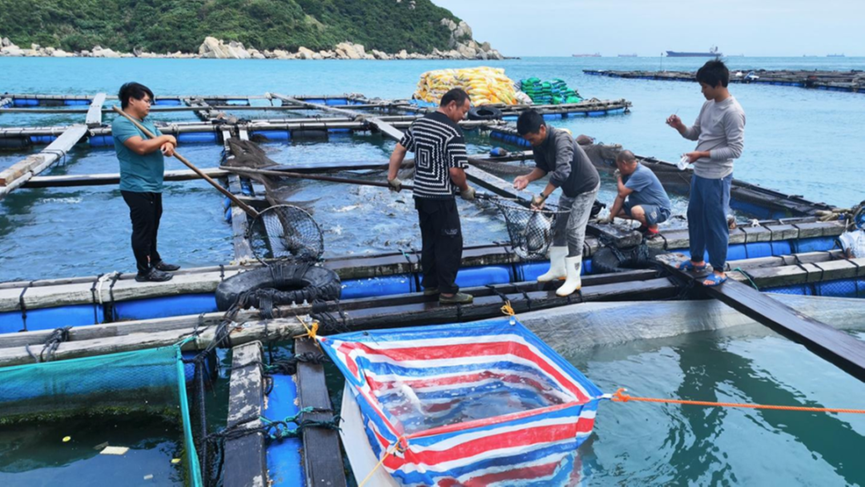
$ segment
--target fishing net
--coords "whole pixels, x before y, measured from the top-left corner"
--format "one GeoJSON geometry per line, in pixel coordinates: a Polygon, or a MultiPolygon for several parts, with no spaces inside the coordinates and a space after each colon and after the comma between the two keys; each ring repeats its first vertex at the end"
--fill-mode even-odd
{"type": "Polygon", "coordinates": [[[85,415],[94,416],[102,414],[121,415],[147,413],[179,421],[182,425],[187,485],[202,486],[199,466],[188,407],[184,365],[179,346],[171,346],[154,349],[59,361],[55,361],[0,368],[0,424],[13,423],[27,424],[85,415]]]}
{"type": "Polygon", "coordinates": [[[515,253],[520,257],[527,260],[538,259],[544,259],[551,242],[551,230],[558,212],[555,208],[545,208],[541,210],[530,209],[508,200],[495,198],[490,200],[501,213],[505,221],[511,245],[515,253]]]}
{"type": "MultiPolygon", "coordinates": [[[[320,228],[311,215],[311,211],[299,205],[283,204],[294,192],[286,192],[284,187],[280,185],[277,178],[253,172],[241,173],[243,177],[251,179],[263,185],[265,189],[265,198],[270,206],[253,218],[247,229],[246,236],[250,242],[254,256],[264,264],[274,261],[318,261],[324,251],[323,235],[320,228]]],[[[253,141],[233,139],[228,140],[229,152],[222,166],[240,169],[256,169],[271,168],[279,165],[268,157],[266,151],[253,141]]]]}
{"type": "Polygon", "coordinates": [[[320,259],[324,251],[324,242],[321,230],[309,212],[297,206],[289,205],[278,205],[269,207],[254,218],[248,227],[247,234],[254,256],[261,262],[267,266],[269,262],[302,261],[316,261],[320,259]]]}

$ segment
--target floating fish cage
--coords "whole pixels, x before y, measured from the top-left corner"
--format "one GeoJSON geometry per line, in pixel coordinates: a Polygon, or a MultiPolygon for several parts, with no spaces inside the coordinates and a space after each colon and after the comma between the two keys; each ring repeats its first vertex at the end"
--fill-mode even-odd
{"type": "MultiPolygon", "coordinates": [[[[860,71],[852,70],[848,72],[834,71],[800,70],[771,70],[760,69],[756,70],[743,70],[731,75],[729,82],[734,83],[796,87],[829,91],[856,93],[865,93],[862,88],[865,78],[860,71]]],[[[667,71],[630,71],[608,70],[582,70],[586,75],[628,79],[691,82],[695,82],[695,72],[667,71]]]]}
{"type": "MultiPolygon", "coordinates": [[[[182,484],[246,485],[257,478],[275,485],[301,485],[313,478],[334,486],[346,483],[333,409],[322,362],[328,354],[348,379],[347,393],[362,427],[353,433],[371,448],[353,467],[371,470],[380,459],[392,480],[406,484],[455,485],[473,478],[504,482],[517,477],[487,477],[492,472],[516,471],[538,482],[574,482],[580,469],[575,451],[588,434],[600,391],[529,332],[505,319],[487,327],[464,327],[461,323],[500,317],[503,307],[521,313],[595,302],[680,300],[704,295],[668,266],[643,259],[633,265],[622,255],[688,253],[688,233],[681,224],[664,227],[661,237],[646,241],[631,226],[589,223],[584,254],[582,291],[569,297],[557,297],[554,283],[538,284],[535,279],[549,268],[545,257],[526,255],[511,239],[496,207],[482,201],[459,203],[467,242],[456,283],[475,297],[473,304],[447,307],[421,291],[420,253],[410,240],[399,240],[415,219],[404,198],[375,187],[337,193],[333,173],[346,173],[366,182],[383,181],[389,149],[411,123],[431,109],[408,101],[370,99],[361,95],[289,96],[272,93],[259,96],[157,97],[151,112],[163,133],[177,135],[181,152],[210,163],[202,171],[258,212],[279,203],[313,207],[323,195],[340,194],[338,202],[311,216],[320,225],[327,220],[324,245],[340,249],[311,264],[257,259],[259,249],[281,245],[270,231],[249,230],[255,223],[233,200],[190,186],[168,191],[167,204],[182,207],[190,220],[206,214],[211,225],[169,243],[196,252],[196,240],[228,242],[201,265],[183,269],[165,283],[136,283],[133,274],[106,270],[116,265],[131,265],[131,256],[113,227],[126,219],[114,187],[120,181],[108,149],[115,144],[102,118],[111,97],[103,95],[0,95],[0,120],[57,120],[49,126],[0,127],[0,197],[30,205],[84,197],[97,201],[99,211],[62,215],[88,228],[89,249],[114,241],[123,258],[75,277],[25,278],[0,283],[0,379],[0,414],[80,414],[71,407],[87,403],[114,412],[144,401],[158,413],[172,412],[182,431],[182,484]],[[478,382],[519,399],[494,419],[471,416],[486,407],[449,391],[460,402],[448,403],[420,378],[370,383],[393,373],[420,374],[410,354],[392,361],[397,350],[417,352],[439,338],[455,349],[469,347],[485,329],[493,342],[503,333],[515,339],[496,364],[526,380],[515,383],[508,374],[479,377],[478,382]],[[429,452],[460,437],[498,428],[525,432],[535,422],[560,424],[561,443],[470,461],[468,450],[451,460],[428,461],[429,452]],[[202,376],[226,383],[227,419],[219,432],[208,431],[196,409],[207,383],[202,376]],[[231,168],[241,155],[232,147],[242,140],[260,144],[277,164],[266,166],[270,179],[254,177],[231,168]],[[265,289],[268,276],[283,276],[292,289],[253,295],[226,290],[262,274],[265,289]],[[355,251],[345,235],[358,228],[387,240],[372,252],[355,251]],[[209,354],[205,374],[200,349],[231,349],[231,364],[217,374],[217,358],[209,354]],[[333,291],[325,300],[296,292],[311,280],[333,291]],[[355,210],[369,201],[379,204],[394,224],[355,210]],[[287,343],[292,355],[280,358],[269,348],[272,343],[287,343]],[[148,364],[152,358],[154,371],[126,372],[131,363],[148,364]],[[159,396],[148,387],[171,393],[169,402],[149,398],[159,396]],[[317,150],[340,156],[315,163],[317,150]],[[391,331],[395,328],[438,325],[444,328],[391,331]],[[408,414],[418,399],[424,419],[408,414]],[[397,444],[400,457],[383,455],[397,444]],[[22,377],[41,378],[24,387],[22,377]]],[[[865,297],[865,259],[849,259],[838,248],[838,238],[849,225],[833,207],[735,180],[731,204],[740,225],[730,230],[729,276],[761,291],[829,297],[865,297]]],[[[509,123],[528,107],[499,107],[498,119],[462,121],[472,154],[466,176],[479,191],[523,208],[529,204],[531,193],[515,190],[508,178],[525,172],[531,149],[509,123]],[[489,150],[500,142],[512,151],[506,155],[489,150]]],[[[576,105],[537,106],[547,120],[627,113],[630,102],[589,100],[576,105]]],[[[639,157],[672,195],[687,196],[689,173],[650,157],[639,157]]],[[[611,173],[617,147],[591,144],[583,147],[601,174],[611,173]]],[[[193,171],[169,169],[164,177],[169,184],[200,179],[193,171]]],[[[487,358],[468,354],[486,369],[487,358]]],[[[467,370],[441,373],[468,378],[467,370]]]]}

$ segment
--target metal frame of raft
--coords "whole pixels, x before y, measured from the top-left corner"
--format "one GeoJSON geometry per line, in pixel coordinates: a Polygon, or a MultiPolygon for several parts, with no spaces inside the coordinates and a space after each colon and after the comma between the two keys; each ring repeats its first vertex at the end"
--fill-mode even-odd
{"type": "MultiPolygon", "coordinates": [[[[851,71],[847,72],[811,70],[747,70],[743,69],[742,72],[753,72],[757,78],[731,76],[729,81],[733,83],[770,85],[796,87],[829,91],[860,93],[865,93],[865,75],[860,71],[851,71]]],[[[587,75],[629,79],[695,82],[695,73],[678,71],[628,71],[606,70],[582,70],[587,75]]]]}
{"type": "MultiPolygon", "coordinates": [[[[274,310],[274,320],[249,323],[231,337],[234,345],[257,340],[278,340],[295,336],[303,330],[292,316],[313,312],[323,317],[324,332],[383,328],[398,322],[401,326],[466,321],[495,316],[504,303],[518,312],[586,301],[674,298],[683,294],[682,284],[649,270],[609,275],[587,275],[580,294],[563,299],[531,280],[547,266],[543,263],[522,262],[504,245],[469,248],[464,256],[463,283],[477,298],[471,306],[439,307],[433,298],[417,293],[418,254],[406,252],[361,258],[332,259],[324,264],[355,280],[346,282],[350,298],[315,309],[302,303],[274,310]]],[[[56,346],[55,357],[60,359],[157,346],[199,329],[208,320],[219,320],[221,313],[204,314],[217,284],[244,266],[220,266],[207,269],[192,269],[178,274],[173,282],[129,285],[130,276],[117,275],[36,282],[0,284],[0,317],[16,315],[33,323],[41,313],[46,317],[44,329],[0,336],[0,364],[27,363],[33,358],[24,347],[41,344],[57,323],[57,317],[84,313],[98,324],[118,317],[135,318],[136,310],[151,320],[77,327],[69,331],[69,340],[56,346]],[[162,317],[147,315],[155,309],[162,317]]],[[[731,256],[742,255],[746,260],[730,262],[737,269],[730,276],[763,287],[795,291],[796,287],[835,296],[832,286],[854,287],[857,296],[865,284],[864,259],[847,260],[830,251],[844,226],[836,222],[817,222],[814,213],[831,207],[738,182],[738,196],[749,195],[751,204],[768,206],[771,220],[753,228],[741,228],[731,234],[731,256]],[[787,257],[779,255],[816,249],[821,251],[787,257]],[[780,220],[782,214],[796,219],[780,220]]],[[[358,96],[312,98],[273,96],[302,109],[313,109],[341,115],[350,126],[313,125],[317,129],[368,130],[398,139],[400,124],[408,125],[409,119],[390,122],[387,117],[348,109],[374,104],[358,96]]],[[[58,98],[69,105],[90,104],[86,124],[62,130],[67,135],[62,144],[16,171],[3,189],[21,187],[51,163],[45,157],[64,157],[75,134],[95,130],[105,97],[58,98]]],[[[314,434],[305,439],[305,450],[327,452],[322,461],[304,457],[307,480],[330,471],[343,471],[337,443],[314,434]]],[[[178,131],[208,129],[215,137],[194,141],[227,143],[230,137],[246,138],[260,126],[253,124],[194,124],[176,124],[178,131]]],[[[620,247],[640,242],[638,233],[616,227],[593,225],[587,254],[591,256],[602,238],[620,247]]],[[[499,178],[474,167],[467,171],[472,182],[490,191],[526,203],[528,195],[515,191],[499,178]]],[[[301,405],[313,394],[327,402],[315,407],[330,408],[321,368],[309,371],[309,380],[298,381],[301,405]]],[[[237,260],[248,265],[249,245],[243,237],[247,216],[232,205],[230,209],[237,260]]],[[[217,106],[232,106],[227,97],[208,99],[177,99],[209,123],[217,106]],[[210,105],[207,101],[217,101],[227,105],[210,105]]],[[[670,249],[687,247],[686,231],[668,232],[665,240],[653,240],[649,245],[670,249]]],[[[254,199],[255,187],[232,174],[224,183],[233,191],[254,199]]],[[[257,458],[251,464],[244,461],[239,479],[262,470],[249,465],[269,466],[270,459],[257,458]]],[[[199,349],[214,338],[206,334],[184,345],[187,350],[199,349]]],[[[252,447],[245,443],[231,446],[237,451],[263,452],[254,438],[252,447]]],[[[286,396],[269,402],[283,407],[297,399],[288,388],[286,396]]],[[[644,158],[644,163],[662,173],[666,163],[644,158]]],[[[487,121],[478,125],[507,135],[508,130],[487,121]]],[[[237,364],[240,377],[254,368],[249,361],[237,364]]],[[[0,137],[31,137],[25,132],[3,132],[0,137]]],[[[820,355],[833,359],[831,347],[822,347],[820,355]]],[[[662,178],[666,187],[675,187],[675,178],[662,178]]],[[[772,319],[781,324],[790,318],[782,313],[772,319]]],[[[306,119],[298,127],[326,123],[306,119]]],[[[297,462],[281,472],[298,472],[297,462]]],[[[399,105],[375,104],[379,107],[399,110],[399,105]]],[[[244,312],[244,318],[255,320],[256,312],[244,312]]],[[[595,157],[593,161],[604,170],[606,162],[595,157]]],[[[562,112],[549,111],[548,117],[562,117],[562,112]]],[[[57,98],[33,98],[39,104],[57,98]]],[[[755,314],[756,319],[767,322],[765,314],[755,314]]],[[[52,181],[41,180],[42,187],[51,187],[52,181]]],[[[336,479],[332,485],[344,485],[345,479],[336,479]]],[[[516,158],[531,157],[525,151],[516,158]]]]}

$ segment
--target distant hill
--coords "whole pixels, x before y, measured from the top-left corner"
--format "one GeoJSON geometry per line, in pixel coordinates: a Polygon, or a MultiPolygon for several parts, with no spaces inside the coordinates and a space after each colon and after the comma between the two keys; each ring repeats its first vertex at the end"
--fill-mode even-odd
{"type": "Polygon", "coordinates": [[[28,47],[32,43],[75,51],[90,49],[96,45],[124,52],[139,50],[153,52],[196,52],[207,35],[228,41],[238,41],[258,49],[281,49],[295,51],[301,46],[316,50],[327,50],[344,41],[362,44],[367,48],[392,53],[405,49],[409,52],[430,53],[434,49],[446,50],[452,48],[452,30],[442,23],[442,19],[460,22],[449,10],[436,6],[428,0],[81,0],[0,0],[0,37],[7,37],[15,44],[28,47]]]}

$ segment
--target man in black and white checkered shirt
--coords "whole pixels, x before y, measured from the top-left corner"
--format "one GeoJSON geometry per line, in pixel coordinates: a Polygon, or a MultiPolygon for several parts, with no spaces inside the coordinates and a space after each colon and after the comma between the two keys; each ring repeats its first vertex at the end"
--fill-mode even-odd
{"type": "Polygon", "coordinates": [[[443,304],[471,303],[473,298],[470,294],[460,293],[455,281],[461,260],[463,239],[455,197],[457,189],[463,199],[473,200],[476,192],[468,185],[464,169],[468,166],[464,136],[458,122],[464,118],[470,107],[470,99],[464,90],[456,88],[447,92],[442,98],[438,110],[415,121],[408,129],[390,157],[388,181],[393,190],[400,191],[402,183],[397,177],[397,173],[407,153],[412,151],[415,155],[414,198],[419,217],[422,239],[422,249],[421,262],[423,274],[422,284],[425,295],[439,294],[439,302],[443,304]]]}

